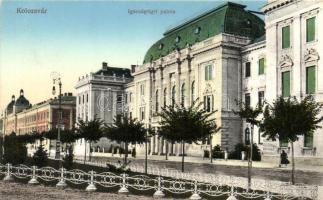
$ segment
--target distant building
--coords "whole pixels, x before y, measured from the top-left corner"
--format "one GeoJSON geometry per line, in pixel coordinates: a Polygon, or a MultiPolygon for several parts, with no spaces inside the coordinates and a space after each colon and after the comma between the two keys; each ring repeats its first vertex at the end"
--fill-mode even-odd
{"type": "MultiPolygon", "coordinates": [[[[5,114],[2,119],[3,121],[3,132],[6,136],[14,132],[18,135],[28,134],[34,132],[40,133],[44,131],[47,131],[53,128],[57,128],[58,118],[58,98],[56,98],[41,102],[35,105],[31,105],[24,95],[24,91],[21,89],[19,98],[16,101],[14,94],[11,101],[8,105],[5,111],[5,114]]],[[[75,108],[76,98],[70,93],[66,93],[62,95],[62,100],[61,104],[63,129],[70,129],[74,127],[75,123],[76,113],[75,108]]],[[[50,154],[54,155],[55,151],[55,141],[49,141],[45,140],[43,144],[50,154]]]]}
{"type": "MultiPolygon", "coordinates": [[[[96,117],[101,119],[106,123],[112,123],[116,116],[127,112],[127,108],[125,102],[126,97],[125,94],[125,85],[133,80],[129,69],[123,68],[110,67],[107,63],[103,62],[102,64],[102,68],[96,72],[85,76],[80,77],[75,87],[77,100],[76,105],[76,111],[77,121],[80,120],[87,121],[92,120],[96,117]]],[[[118,146],[120,144],[112,143],[105,138],[103,138],[98,142],[91,145],[93,151],[112,151],[113,145],[118,146]]],[[[80,139],[75,143],[74,152],[76,156],[83,156],[86,148],[87,154],[88,155],[90,151],[89,144],[85,145],[84,139],[80,139]]]]}

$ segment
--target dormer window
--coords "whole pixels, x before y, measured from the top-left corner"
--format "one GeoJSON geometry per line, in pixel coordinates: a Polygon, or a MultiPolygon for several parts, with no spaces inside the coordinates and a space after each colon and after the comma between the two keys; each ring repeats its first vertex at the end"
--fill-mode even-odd
{"type": "Polygon", "coordinates": [[[201,27],[196,27],[194,31],[195,34],[199,34],[201,30],[201,27]]]}
{"type": "Polygon", "coordinates": [[[159,50],[162,50],[164,46],[164,44],[162,42],[159,46],[159,50]]]}
{"type": "Polygon", "coordinates": [[[178,43],[179,43],[181,38],[179,37],[181,36],[177,36],[175,39],[175,42],[178,43]]]}

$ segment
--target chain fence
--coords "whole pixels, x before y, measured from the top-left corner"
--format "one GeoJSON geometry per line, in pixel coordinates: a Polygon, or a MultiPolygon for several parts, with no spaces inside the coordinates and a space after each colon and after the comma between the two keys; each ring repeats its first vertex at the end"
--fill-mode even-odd
{"type": "MultiPolygon", "coordinates": [[[[38,168],[34,166],[30,167],[25,165],[21,165],[13,166],[9,164],[4,165],[0,164],[0,174],[4,175],[3,181],[8,181],[13,180],[13,177],[21,179],[30,179],[29,184],[38,184],[40,180],[47,182],[57,181],[56,187],[67,187],[67,183],[80,184],[87,184],[86,191],[96,191],[98,185],[107,188],[118,187],[120,195],[129,193],[129,188],[139,191],[154,191],[154,198],[164,197],[166,192],[172,194],[191,194],[189,199],[201,199],[201,196],[210,197],[227,197],[226,200],[251,199],[257,199],[272,200],[276,199],[283,200],[310,199],[317,200],[317,186],[303,185],[292,185],[288,183],[280,183],[276,182],[273,188],[273,181],[266,181],[260,182],[253,180],[252,189],[247,189],[241,186],[246,186],[244,178],[225,176],[217,176],[209,177],[205,174],[200,174],[180,173],[174,170],[155,168],[152,166],[148,168],[148,174],[155,175],[155,177],[144,175],[136,175],[130,176],[126,173],[118,174],[107,172],[97,173],[93,171],[86,172],[78,169],[68,170],[62,168],[58,170],[51,167],[46,167],[38,168]]],[[[141,173],[145,170],[139,165],[131,165],[130,170],[141,173]]],[[[107,167],[107,163],[91,162],[86,162],[86,164],[102,167],[107,167]]]]}

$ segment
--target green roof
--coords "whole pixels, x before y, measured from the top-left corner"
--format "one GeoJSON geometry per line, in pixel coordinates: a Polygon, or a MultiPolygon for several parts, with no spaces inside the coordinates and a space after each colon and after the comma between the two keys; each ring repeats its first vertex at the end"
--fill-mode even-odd
{"type": "Polygon", "coordinates": [[[265,26],[264,21],[257,16],[250,12],[245,10],[246,6],[234,3],[228,2],[202,14],[188,21],[165,32],[164,37],[150,47],[145,56],[143,63],[147,63],[158,59],[159,58],[167,55],[176,49],[182,49],[188,46],[212,37],[221,33],[225,33],[248,37],[254,39],[264,35],[265,31],[265,26]],[[175,42],[177,37],[179,37],[179,41],[175,42]]]}

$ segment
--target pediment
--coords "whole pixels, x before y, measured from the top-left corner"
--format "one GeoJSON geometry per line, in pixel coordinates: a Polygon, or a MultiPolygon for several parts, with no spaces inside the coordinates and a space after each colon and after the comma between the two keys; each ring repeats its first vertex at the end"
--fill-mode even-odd
{"type": "Polygon", "coordinates": [[[293,61],[289,55],[282,55],[280,59],[279,64],[280,68],[292,67],[293,65],[293,61]]]}
{"type": "Polygon", "coordinates": [[[307,49],[304,56],[304,61],[307,62],[315,61],[319,60],[319,55],[317,51],[315,50],[317,49],[312,48],[311,49],[307,49]]]}
{"type": "Polygon", "coordinates": [[[209,94],[210,94],[214,91],[213,90],[212,86],[208,83],[205,88],[204,93],[203,91],[204,95],[209,94]]]}

